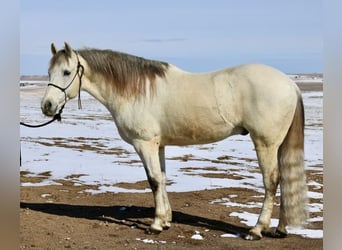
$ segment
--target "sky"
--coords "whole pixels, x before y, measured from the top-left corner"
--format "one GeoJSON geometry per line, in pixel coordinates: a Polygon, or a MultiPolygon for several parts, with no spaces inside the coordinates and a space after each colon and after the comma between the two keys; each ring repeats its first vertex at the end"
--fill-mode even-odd
{"type": "Polygon", "coordinates": [[[65,40],[75,49],[86,47],[115,50],[151,59],[165,61],[191,72],[205,72],[247,63],[262,63],[270,65],[288,73],[319,73],[323,71],[322,0],[212,0],[208,1],[188,0],[159,1],[155,0],[72,0],[20,0],[20,75],[46,75],[51,54],[49,45],[53,42],[59,48],[63,48],[65,40]]]}

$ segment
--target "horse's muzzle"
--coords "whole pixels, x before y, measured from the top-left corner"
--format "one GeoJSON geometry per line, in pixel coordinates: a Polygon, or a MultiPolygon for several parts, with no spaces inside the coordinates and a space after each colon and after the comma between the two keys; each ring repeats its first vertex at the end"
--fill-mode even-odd
{"type": "Polygon", "coordinates": [[[41,105],[41,109],[44,115],[45,114],[47,116],[54,116],[56,113],[57,109],[57,105],[54,105],[50,100],[46,100],[44,101],[43,101],[41,105]]]}

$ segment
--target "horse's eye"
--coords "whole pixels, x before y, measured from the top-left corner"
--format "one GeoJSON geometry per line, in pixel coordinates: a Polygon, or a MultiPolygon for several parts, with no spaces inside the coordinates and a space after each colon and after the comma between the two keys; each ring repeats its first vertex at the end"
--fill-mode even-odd
{"type": "Polygon", "coordinates": [[[71,72],[67,70],[64,70],[63,73],[64,76],[67,76],[71,74],[71,72]]]}

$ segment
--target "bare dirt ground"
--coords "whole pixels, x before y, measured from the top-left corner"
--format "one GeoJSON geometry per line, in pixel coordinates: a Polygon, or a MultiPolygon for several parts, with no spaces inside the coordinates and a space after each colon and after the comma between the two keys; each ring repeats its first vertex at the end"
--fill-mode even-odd
{"type": "MultiPolygon", "coordinates": [[[[247,189],[231,188],[179,193],[168,193],[173,211],[173,222],[171,228],[158,235],[149,235],[144,232],[152,221],[154,210],[153,198],[151,193],[113,193],[91,194],[83,191],[89,186],[76,186],[71,182],[60,180],[61,185],[54,185],[38,187],[21,187],[20,218],[20,249],[62,249],[66,248],[77,249],[302,249],[323,249],[323,240],[305,238],[295,235],[290,235],[284,239],[276,239],[266,236],[259,241],[250,242],[243,239],[249,228],[240,222],[237,217],[228,217],[230,213],[235,211],[240,212],[245,211],[253,213],[259,213],[258,208],[227,207],[221,204],[210,202],[216,199],[226,197],[230,194],[237,194],[235,202],[242,203],[261,201],[261,198],[255,198],[259,193],[247,189]],[[222,238],[221,235],[227,233],[240,234],[241,238],[222,238]],[[196,230],[205,238],[201,240],[191,239],[196,230]]],[[[134,184],[120,184],[128,188],[143,189],[148,185],[145,181],[134,184]]],[[[319,183],[323,183],[323,176],[318,176],[313,172],[307,172],[308,180],[314,180],[319,183]]],[[[21,179],[26,181],[39,182],[35,177],[27,177],[25,172],[21,172],[21,179]]],[[[314,229],[323,229],[322,222],[311,223],[308,227],[314,229]]],[[[274,210],[275,216],[278,212],[277,206],[274,210]]],[[[321,214],[313,214],[312,216],[324,216],[321,214]]]]}
{"type": "MultiPolygon", "coordinates": [[[[236,206],[225,206],[211,201],[225,197],[231,194],[238,195],[232,201],[239,203],[256,202],[261,202],[260,194],[252,190],[239,188],[227,188],[192,192],[168,193],[173,212],[173,222],[171,228],[158,235],[149,235],[144,233],[152,221],[154,210],[153,198],[151,193],[111,193],[91,194],[83,191],[89,188],[88,186],[75,186],[73,182],[64,180],[59,180],[60,185],[55,185],[35,187],[21,187],[20,194],[20,249],[178,249],[273,249],[295,249],[306,250],[323,249],[323,239],[312,239],[290,234],[286,239],[276,239],[266,236],[260,240],[251,242],[243,239],[250,228],[241,223],[239,218],[228,216],[232,212],[242,212],[259,213],[261,208],[243,208],[236,206]],[[235,238],[224,238],[220,236],[226,233],[230,233],[242,236],[235,238]],[[197,231],[205,238],[201,240],[190,239],[197,231]]],[[[44,174],[39,177],[28,177],[29,173],[21,171],[21,182],[39,183],[44,174]]],[[[323,176],[313,171],[307,171],[307,179],[323,184],[323,176]]],[[[122,187],[138,189],[143,189],[147,186],[147,182],[139,182],[134,184],[120,183],[122,187]]],[[[323,222],[311,222],[308,228],[317,229],[323,229],[323,222]]],[[[310,217],[323,216],[323,213],[313,213],[310,217]]],[[[279,207],[275,207],[273,214],[277,217],[279,207]]],[[[322,85],[315,85],[311,87],[322,89],[322,85]]],[[[311,198],[310,202],[323,202],[311,198]]],[[[310,190],[323,193],[323,187],[319,190],[310,190]]],[[[308,88],[308,85],[303,85],[301,90],[308,88]]],[[[221,176],[215,176],[215,178],[228,178],[221,176]]],[[[46,178],[50,175],[46,172],[46,178]]]]}

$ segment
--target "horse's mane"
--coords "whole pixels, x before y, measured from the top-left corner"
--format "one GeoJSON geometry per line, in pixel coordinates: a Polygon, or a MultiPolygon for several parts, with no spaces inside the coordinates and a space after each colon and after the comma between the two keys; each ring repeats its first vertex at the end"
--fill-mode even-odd
{"type": "Polygon", "coordinates": [[[150,85],[150,93],[153,93],[155,88],[155,78],[158,76],[163,78],[168,67],[168,63],[152,60],[144,59],[144,58],[110,50],[86,49],[82,49],[77,51],[87,62],[93,73],[93,80],[95,81],[99,74],[109,83],[113,86],[117,93],[124,96],[136,96],[142,94],[146,94],[146,81],[148,78],[150,85]]]}

